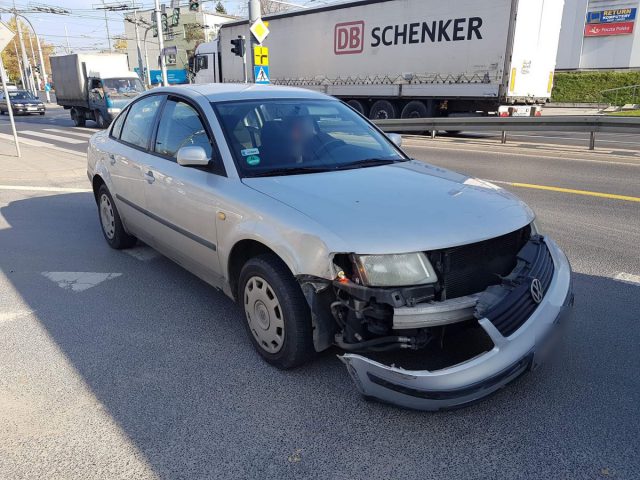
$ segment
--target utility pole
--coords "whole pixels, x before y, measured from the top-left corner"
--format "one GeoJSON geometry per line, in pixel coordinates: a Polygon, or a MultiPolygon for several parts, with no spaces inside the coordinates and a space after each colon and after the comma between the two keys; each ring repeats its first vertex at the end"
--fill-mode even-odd
{"type": "Polygon", "coordinates": [[[17,14],[14,14],[14,18],[17,26],[17,31],[20,45],[21,49],[21,53],[24,71],[24,77],[28,85],[24,86],[28,89],[33,93],[36,94],[35,89],[35,84],[33,80],[32,74],[32,70],[29,64],[28,58],[26,54],[26,51],[22,34],[21,24],[17,14]]]}
{"type": "MultiPolygon", "coordinates": [[[[42,51],[41,43],[38,35],[32,23],[24,16],[20,15],[29,25],[33,31],[38,49],[38,53],[40,65],[40,75],[42,75],[46,97],[47,102],[50,103],[51,99],[49,90],[45,87],[48,83],[48,77],[46,72],[46,68],[42,51]]],[[[32,56],[33,54],[33,45],[32,47],[32,56]]],[[[36,62],[34,56],[34,65],[36,62]]],[[[31,36],[30,39],[31,42],[31,36]]]]}
{"type": "Polygon", "coordinates": [[[24,88],[26,88],[24,73],[23,67],[19,57],[17,46],[15,39],[13,41],[15,53],[18,64],[22,86],[24,88]]]}
{"type": "Polygon", "coordinates": [[[162,77],[162,82],[163,86],[168,86],[168,82],[166,65],[164,51],[164,33],[163,29],[161,12],[159,2],[159,0],[155,0],[155,11],[156,23],[158,31],[158,43],[160,55],[160,65],[162,77]]]}
{"type": "MultiPolygon", "coordinates": [[[[261,19],[261,5],[259,0],[249,0],[248,8],[249,18],[249,29],[257,21],[261,19]]],[[[255,76],[254,74],[255,70],[254,47],[257,43],[252,32],[249,30],[248,37],[250,41],[248,46],[249,54],[251,61],[251,76],[255,84],[255,76]]]]}
{"type": "Polygon", "coordinates": [[[137,10],[134,10],[134,25],[135,31],[136,47],[136,51],[138,62],[138,66],[141,78],[145,74],[144,69],[141,52],[140,45],[140,40],[138,28],[138,23],[137,10]]]}
{"type": "Polygon", "coordinates": [[[104,13],[106,29],[108,42],[109,50],[111,53],[112,49],[111,39],[110,35],[108,18],[107,13],[107,8],[104,0],[102,0],[102,3],[104,7],[104,13]]]}
{"type": "Polygon", "coordinates": [[[67,54],[70,54],[71,52],[67,27],[66,23],[64,27],[65,31],[66,43],[67,54]]]}

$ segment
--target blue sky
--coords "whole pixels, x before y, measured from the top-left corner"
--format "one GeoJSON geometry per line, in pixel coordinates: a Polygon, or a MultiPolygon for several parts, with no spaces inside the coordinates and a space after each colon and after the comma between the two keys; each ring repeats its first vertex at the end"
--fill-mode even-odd
{"type": "MultiPolygon", "coordinates": [[[[103,10],[93,9],[101,4],[103,0],[15,0],[17,10],[29,9],[32,5],[44,5],[64,8],[71,11],[71,15],[60,15],[37,13],[25,13],[43,40],[58,47],[58,53],[63,53],[66,44],[65,31],[65,24],[68,31],[70,45],[73,50],[100,50],[108,47],[107,36],[103,10]]],[[[122,35],[124,31],[123,14],[118,12],[107,13],[111,37],[122,35]]],[[[246,0],[222,0],[230,13],[238,12],[241,6],[245,4],[246,0]]],[[[153,7],[153,0],[137,0],[136,3],[145,9],[153,7]]],[[[13,0],[0,0],[0,7],[9,8],[13,7],[13,0]]],[[[206,9],[212,9],[215,4],[215,0],[204,0],[203,5],[206,9]]],[[[3,21],[9,20],[9,13],[1,15],[3,21]]],[[[118,3],[117,0],[104,0],[108,4],[118,3]]],[[[187,4],[189,0],[181,0],[179,4],[187,4]]],[[[166,0],[162,3],[171,4],[171,0],[166,0]]]]}

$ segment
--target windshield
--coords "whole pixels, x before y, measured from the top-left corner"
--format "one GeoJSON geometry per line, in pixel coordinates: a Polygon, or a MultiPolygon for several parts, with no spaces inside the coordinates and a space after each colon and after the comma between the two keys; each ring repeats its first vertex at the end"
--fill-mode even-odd
{"type": "Polygon", "coordinates": [[[141,82],[138,78],[108,78],[102,80],[105,93],[109,94],[113,96],[116,95],[133,96],[143,92],[144,88],[141,82]]]}
{"type": "Polygon", "coordinates": [[[30,92],[26,91],[16,91],[14,92],[9,92],[9,96],[11,100],[32,100],[36,98],[30,92]]]}
{"type": "Polygon", "coordinates": [[[307,173],[376,166],[407,160],[386,137],[350,108],[339,101],[329,100],[303,100],[277,99],[269,100],[229,102],[213,104],[220,119],[241,175],[245,177],[268,176],[307,173]]]}

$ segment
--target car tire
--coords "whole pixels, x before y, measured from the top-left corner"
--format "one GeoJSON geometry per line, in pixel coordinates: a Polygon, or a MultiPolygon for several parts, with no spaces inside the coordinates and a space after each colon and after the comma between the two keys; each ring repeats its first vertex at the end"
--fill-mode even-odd
{"type": "Polygon", "coordinates": [[[425,118],[429,116],[429,112],[427,107],[424,102],[416,100],[408,102],[401,112],[401,118],[404,119],[425,118]]]}
{"type": "Polygon", "coordinates": [[[265,254],[253,258],[246,262],[241,271],[238,284],[238,300],[244,312],[244,324],[249,338],[260,355],[271,365],[284,370],[294,368],[307,362],[315,355],[312,333],[312,322],[309,308],[302,291],[286,264],[274,254],[265,254]]]}
{"type": "Polygon", "coordinates": [[[396,105],[392,102],[387,100],[377,100],[373,105],[370,110],[369,119],[374,120],[379,120],[394,119],[398,118],[398,114],[396,105]]]}
{"type": "Polygon", "coordinates": [[[45,114],[45,112],[39,112],[40,117],[41,116],[44,116],[45,114]]]}
{"type": "Polygon", "coordinates": [[[368,104],[365,102],[360,100],[354,99],[347,101],[348,105],[363,116],[367,118],[368,118],[369,111],[368,104]]]}
{"type": "Polygon", "coordinates": [[[74,126],[79,127],[85,127],[86,125],[86,119],[83,112],[79,112],[75,109],[71,109],[70,115],[74,123],[74,126]]]}
{"type": "Polygon", "coordinates": [[[99,189],[97,199],[99,218],[102,231],[105,239],[110,247],[118,250],[133,247],[137,241],[136,237],[128,234],[124,228],[123,224],[112,197],[106,185],[103,184],[99,189]]]}
{"type": "Polygon", "coordinates": [[[99,110],[94,111],[94,118],[97,125],[99,129],[105,129],[109,126],[109,122],[107,121],[99,110]]]}

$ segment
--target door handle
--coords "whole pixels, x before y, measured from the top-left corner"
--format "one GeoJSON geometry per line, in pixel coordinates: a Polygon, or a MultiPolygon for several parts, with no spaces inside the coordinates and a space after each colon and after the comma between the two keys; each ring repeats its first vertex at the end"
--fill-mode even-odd
{"type": "Polygon", "coordinates": [[[116,161],[115,155],[113,154],[109,154],[109,158],[111,165],[115,165],[116,161]]]}
{"type": "Polygon", "coordinates": [[[155,180],[155,178],[152,171],[151,172],[150,170],[145,173],[144,174],[145,180],[150,184],[152,184],[155,180]]]}

